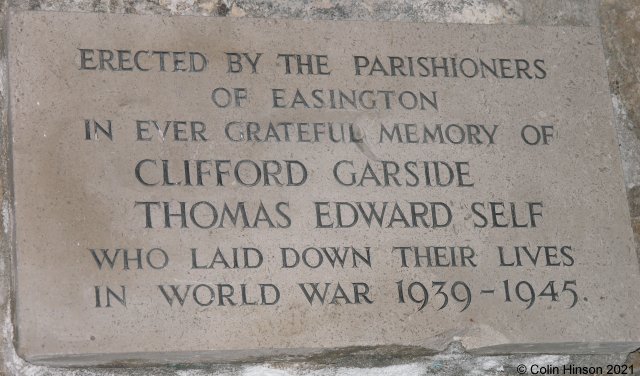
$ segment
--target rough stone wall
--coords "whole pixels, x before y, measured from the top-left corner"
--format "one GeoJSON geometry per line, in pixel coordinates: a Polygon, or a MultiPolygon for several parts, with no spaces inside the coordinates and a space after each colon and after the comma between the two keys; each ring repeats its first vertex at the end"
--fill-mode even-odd
{"type": "Polygon", "coordinates": [[[640,353],[603,355],[475,356],[466,352],[455,341],[445,352],[429,356],[405,354],[389,349],[373,349],[356,353],[335,353],[315,359],[287,359],[249,364],[233,364],[161,367],[73,368],[57,368],[36,366],[26,363],[16,355],[12,345],[13,338],[11,281],[12,275],[11,245],[13,240],[11,183],[10,148],[7,120],[8,106],[5,37],[6,14],[12,10],[30,10],[239,17],[264,17],[344,20],[342,19],[459,23],[594,26],[601,28],[607,60],[613,106],[634,233],[640,245],[640,0],[319,0],[14,0],[0,0],[0,26],[2,30],[0,64],[0,187],[2,194],[2,205],[0,251],[0,347],[0,374],[37,376],[42,375],[179,375],[183,376],[210,375],[361,375],[515,375],[518,364],[565,364],[596,365],[630,363],[640,372],[640,353]]]}
{"type": "Polygon", "coordinates": [[[607,59],[610,87],[616,117],[615,122],[618,134],[626,187],[638,253],[640,258],[640,2],[631,0],[622,1],[610,0],[605,0],[602,5],[600,11],[601,27],[607,59]]]}

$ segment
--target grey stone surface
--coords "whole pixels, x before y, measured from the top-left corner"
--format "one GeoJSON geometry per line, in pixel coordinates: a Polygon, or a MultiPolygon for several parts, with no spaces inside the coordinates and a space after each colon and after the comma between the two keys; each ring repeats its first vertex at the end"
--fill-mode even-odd
{"type": "MultiPolygon", "coordinates": [[[[640,245],[640,218],[638,195],[640,183],[640,133],[639,129],[640,119],[640,64],[640,14],[638,2],[631,0],[624,0],[618,1],[608,0],[602,2],[599,13],[601,18],[603,41],[607,51],[610,85],[616,118],[616,126],[622,158],[625,180],[636,241],[640,245]]],[[[640,258],[640,246],[638,246],[638,255],[640,258]]]]}
{"type": "MultiPolygon", "coordinates": [[[[638,139],[633,130],[638,123],[632,110],[639,107],[633,87],[638,84],[638,62],[634,47],[640,39],[638,29],[638,3],[634,0],[606,1],[490,1],[352,2],[261,2],[153,1],[33,1],[2,2],[1,8],[4,14],[9,6],[18,9],[64,10],[98,12],[123,12],[143,14],[181,14],[224,15],[233,17],[331,18],[397,20],[407,19],[416,21],[486,23],[515,23],[547,25],[602,25],[615,112],[627,188],[632,191],[638,182],[638,139]],[[622,91],[616,89],[622,84],[632,88],[622,91]]],[[[640,367],[637,354],[620,354],[613,356],[566,356],[550,355],[543,358],[522,356],[500,357],[475,357],[459,349],[436,356],[411,359],[377,356],[381,363],[373,363],[350,356],[338,363],[331,357],[320,359],[315,363],[282,362],[252,365],[206,366],[189,369],[181,366],[145,369],[67,369],[33,366],[18,358],[13,349],[12,299],[10,295],[12,227],[11,192],[7,189],[11,172],[7,164],[8,139],[7,135],[6,76],[6,62],[3,57],[0,67],[3,100],[2,155],[0,162],[3,190],[2,221],[3,225],[2,252],[0,259],[0,303],[4,323],[1,338],[4,373],[12,375],[123,375],[127,374],[172,375],[237,374],[251,375],[268,374],[278,375],[299,374],[345,375],[362,374],[429,374],[451,375],[476,374],[494,375],[515,374],[515,365],[519,363],[574,363],[599,365],[625,361],[640,367]]],[[[636,196],[633,191],[629,194],[632,213],[638,213],[632,206],[636,196]]],[[[640,234],[640,227],[636,223],[635,232],[640,234]]]]}
{"type": "Polygon", "coordinates": [[[18,352],[31,361],[100,364],[156,358],[154,352],[221,361],[330,351],[335,348],[400,345],[439,351],[457,337],[467,349],[487,353],[540,352],[591,352],[633,350],[640,339],[640,325],[630,313],[638,310],[639,273],[629,222],[614,134],[603,56],[596,28],[452,25],[385,22],[246,20],[93,15],[74,13],[17,12],[12,15],[9,40],[16,237],[16,315],[18,352]],[[418,65],[414,77],[356,74],[352,53],[378,59],[389,69],[386,57],[428,54],[473,60],[512,56],[528,67],[521,76],[512,69],[501,80],[461,65],[457,76],[426,78],[418,65]],[[116,46],[132,51],[195,51],[201,72],[174,72],[167,56],[165,73],[157,55],[142,54],[141,65],[150,71],[118,71],[119,62],[104,70],[78,68],[97,65],[98,52],[77,49],[116,46]],[[402,108],[402,96],[390,95],[388,105],[373,91],[358,109],[328,106],[328,88],[423,92],[425,84],[438,102],[402,108]],[[313,49],[327,55],[326,77],[288,76],[279,57],[284,44],[290,52],[313,49]],[[313,205],[317,202],[389,203],[380,223],[368,225],[346,212],[345,226],[337,229],[338,213],[333,204],[313,205]],[[331,142],[327,123],[317,142],[300,141],[311,137],[308,122],[352,123],[363,141],[331,142]],[[441,122],[456,135],[439,141],[407,141],[402,125],[393,141],[382,137],[396,122],[413,123],[419,140],[423,126],[432,133],[441,122]],[[198,121],[201,139],[184,123],[181,132],[160,136],[147,121],[147,133],[134,132],[147,114],[165,126],[165,118],[198,121]],[[230,80],[225,57],[229,50],[262,54],[256,73],[242,72],[230,80]],[[246,87],[247,101],[237,108],[219,109],[213,104],[211,91],[224,84],[246,87]],[[260,267],[231,270],[217,258],[217,247],[231,264],[231,247],[248,247],[264,259],[260,267]],[[462,160],[464,173],[445,188],[432,184],[434,169],[422,163],[436,159],[452,165],[462,160]],[[320,247],[350,246],[369,258],[366,265],[346,250],[344,267],[317,262],[320,247]],[[520,136],[528,123],[555,126],[549,145],[528,146],[520,136]],[[94,286],[126,289],[126,307],[114,300],[112,309],[95,308],[94,286]],[[84,141],[86,118],[112,121],[113,141],[103,136],[84,141]],[[151,260],[128,268],[113,248],[157,250],[151,260]],[[325,88],[322,112],[303,105],[287,109],[297,89],[312,104],[311,88],[325,88]],[[306,132],[276,128],[282,142],[264,141],[268,123],[301,121],[306,132]],[[426,284],[431,300],[422,309],[410,299],[410,282],[426,284]],[[313,283],[331,283],[326,303],[304,298],[313,283]],[[145,201],[166,202],[164,211],[178,212],[177,201],[184,202],[191,215],[166,221],[160,203],[144,208],[145,201]],[[246,209],[246,224],[224,217],[223,203],[233,212],[240,201],[246,209]],[[261,142],[249,142],[245,120],[262,124],[261,142]],[[477,139],[459,136],[460,124],[480,124],[477,139]],[[501,202],[495,221],[508,228],[492,228],[487,200],[501,202]],[[426,246],[435,260],[434,246],[442,247],[442,265],[425,265],[426,246]],[[393,178],[384,178],[379,159],[399,164],[393,178]],[[254,179],[257,167],[267,158],[273,178],[254,179]],[[526,246],[539,257],[530,261],[520,250],[521,265],[515,265],[515,247],[526,246]],[[431,215],[414,219],[408,202],[419,204],[415,211],[437,212],[440,229],[431,215]],[[167,297],[175,284],[188,297],[182,305],[167,297]],[[116,261],[113,267],[97,262],[108,248],[116,261]],[[365,179],[367,162],[384,185],[365,179]],[[196,160],[204,160],[210,172],[196,177],[196,160]],[[412,251],[396,247],[418,247],[423,257],[419,266],[412,251]],[[442,300],[430,281],[444,281],[442,300]],[[248,306],[241,301],[240,284],[247,286],[248,306]],[[189,161],[191,183],[186,183],[183,161],[189,161]],[[262,304],[258,284],[269,283],[262,304]],[[304,260],[294,268],[294,247],[304,260]],[[278,88],[281,99],[273,102],[272,88],[278,88]],[[168,161],[163,185],[161,159],[168,161]],[[331,295],[338,281],[345,291],[331,295]],[[225,303],[220,282],[231,296],[225,303]],[[405,161],[413,161],[415,168],[405,170],[405,161]],[[399,296],[397,280],[405,281],[399,296]]]}

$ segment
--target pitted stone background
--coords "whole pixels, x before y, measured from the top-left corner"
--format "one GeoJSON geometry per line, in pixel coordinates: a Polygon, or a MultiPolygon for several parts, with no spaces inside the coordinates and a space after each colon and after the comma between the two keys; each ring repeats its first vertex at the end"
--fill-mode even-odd
{"type": "Polygon", "coordinates": [[[640,0],[328,0],[8,0],[0,0],[3,49],[0,61],[0,100],[2,123],[0,127],[0,188],[2,192],[2,239],[0,243],[0,317],[2,321],[0,374],[33,376],[86,375],[104,376],[111,375],[172,375],[189,376],[212,375],[265,375],[269,376],[304,375],[517,375],[516,367],[521,364],[583,365],[634,364],[636,372],[640,371],[640,352],[605,355],[554,355],[532,356],[521,355],[503,356],[473,356],[454,341],[444,353],[426,354],[409,349],[377,348],[327,353],[313,358],[258,361],[251,364],[181,365],[160,368],[134,364],[124,364],[116,368],[60,368],[33,366],[18,357],[13,348],[12,300],[11,283],[12,274],[11,251],[12,238],[11,177],[7,131],[7,70],[4,43],[6,15],[11,9],[28,10],[212,16],[221,17],[255,17],[372,20],[463,23],[596,26],[601,28],[607,61],[610,85],[630,210],[637,242],[640,246],[640,0]]]}

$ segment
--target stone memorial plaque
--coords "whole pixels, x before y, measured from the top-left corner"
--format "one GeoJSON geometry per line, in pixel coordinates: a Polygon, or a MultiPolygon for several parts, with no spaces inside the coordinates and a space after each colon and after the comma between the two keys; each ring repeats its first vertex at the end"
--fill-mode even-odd
{"type": "Polygon", "coordinates": [[[49,13],[14,13],[10,19],[9,62],[16,247],[16,320],[18,353],[33,362],[102,363],[131,360],[233,360],[264,356],[308,354],[334,349],[400,345],[439,351],[455,340],[478,352],[588,352],[638,348],[640,339],[638,262],[629,221],[599,33],[596,28],[448,25],[393,22],[337,22],[49,13]]]}

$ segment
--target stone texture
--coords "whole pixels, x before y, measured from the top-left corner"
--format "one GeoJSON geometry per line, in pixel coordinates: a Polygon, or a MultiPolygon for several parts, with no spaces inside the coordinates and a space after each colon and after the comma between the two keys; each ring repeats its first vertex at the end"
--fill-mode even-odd
{"type": "MultiPolygon", "coordinates": [[[[613,131],[605,125],[612,121],[598,29],[384,23],[338,23],[250,20],[169,19],[127,16],[26,13],[12,15],[10,51],[14,177],[16,215],[18,352],[33,362],[96,364],[141,360],[182,362],[195,355],[198,359],[237,360],[321,352],[334,348],[402,345],[401,352],[440,351],[457,337],[467,349],[488,353],[625,351],[637,345],[640,327],[629,313],[637,310],[638,265],[633,249],[613,131]],[[489,59],[501,56],[545,61],[545,80],[354,77],[352,53],[370,57],[438,55],[489,59]],[[446,202],[452,210],[452,225],[441,229],[406,229],[404,225],[365,226],[337,230],[319,229],[312,201],[389,201],[392,206],[397,199],[404,211],[405,202],[446,202]],[[167,159],[172,181],[182,181],[182,159],[231,160],[227,170],[243,159],[300,160],[308,170],[308,181],[302,187],[242,186],[242,179],[229,176],[220,188],[212,175],[201,187],[147,187],[140,183],[161,179],[160,159],[167,159]],[[361,175],[365,161],[392,160],[398,162],[431,160],[468,161],[473,188],[411,188],[341,187],[331,173],[339,160],[351,160],[357,168],[342,168],[344,180],[351,170],[361,175]],[[418,91],[426,85],[439,93],[438,106],[410,112],[392,97],[390,111],[378,97],[378,110],[340,110],[273,109],[271,88],[286,88],[282,102],[292,103],[294,89],[300,88],[310,101],[309,87],[418,91]],[[337,123],[352,122],[367,141],[361,144],[293,142],[233,142],[224,136],[223,125],[242,119],[262,123],[289,121],[311,122],[320,119],[337,123]],[[223,229],[196,228],[194,219],[186,219],[188,229],[181,229],[177,218],[169,230],[158,207],[147,218],[140,201],[170,202],[174,213],[179,202],[211,201],[222,217],[222,205],[245,201],[250,222],[260,199],[275,224],[293,223],[280,229],[228,225],[223,229]],[[142,61],[152,71],[81,70],[79,48],[107,48],[111,45],[130,50],[196,51],[210,61],[203,73],[159,72],[159,59],[147,56],[142,61]],[[400,121],[423,123],[433,131],[435,124],[498,124],[494,145],[475,145],[379,144],[381,126],[400,121]],[[241,283],[249,286],[250,300],[256,301],[258,283],[274,283],[281,291],[281,301],[273,307],[220,307],[219,289],[212,305],[198,306],[189,297],[183,308],[167,304],[157,286],[230,283],[236,290],[232,299],[239,304],[241,283]],[[280,249],[337,246],[371,247],[372,267],[345,268],[283,268],[280,249]],[[394,246],[472,246],[478,268],[403,268],[394,246]],[[470,210],[474,202],[516,202],[522,225],[526,202],[544,202],[537,229],[480,229],[472,225],[483,221],[470,210]],[[118,248],[164,249],[171,261],[165,270],[122,270],[122,266],[98,268],[90,250],[118,248]],[[352,282],[368,283],[373,304],[348,305],[356,298],[338,299],[339,305],[311,306],[304,298],[299,283],[341,282],[348,291],[352,282]],[[135,141],[136,119],[205,121],[207,142],[176,141],[151,130],[152,141],[135,141]],[[276,58],[285,44],[290,52],[303,51],[310,45],[329,56],[330,77],[285,76],[283,63],[276,58]],[[194,270],[192,248],[196,247],[201,265],[210,263],[218,246],[230,257],[230,247],[257,247],[265,257],[262,269],[194,270]],[[513,246],[554,246],[555,263],[566,262],[566,267],[543,266],[499,267],[498,246],[506,248],[506,262],[514,261],[513,246]],[[248,99],[243,108],[217,109],[211,101],[212,82],[248,87],[248,99]],[[257,74],[243,73],[230,81],[224,56],[228,50],[264,53],[257,74]],[[465,281],[473,298],[466,311],[450,291],[447,307],[439,311],[431,281],[465,281]],[[398,304],[396,280],[427,283],[432,303],[420,313],[416,304],[398,304]],[[127,285],[127,308],[96,309],[94,286],[116,287],[127,285]],[[522,126],[529,124],[554,124],[554,138],[548,146],[527,147],[520,137],[522,126]],[[502,280],[511,280],[509,295],[515,296],[514,284],[524,280],[535,286],[538,302],[526,310],[524,302],[505,303],[502,280]],[[113,141],[85,141],[84,119],[113,120],[113,141]],[[577,298],[564,291],[556,303],[539,295],[552,279],[560,292],[564,281],[577,280],[577,298]],[[146,158],[158,159],[144,165],[137,180],[133,167],[146,158]],[[287,216],[277,215],[276,202],[287,202],[287,216]],[[571,246],[571,257],[563,258],[558,249],[571,246]],[[491,296],[480,295],[486,289],[496,290],[491,296]],[[621,273],[628,285],[619,283],[621,273]]],[[[322,221],[336,223],[335,209],[328,205],[322,209],[332,213],[322,221]]],[[[210,223],[203,214],[198,223],[210,223]]]]}
{"type": "Polygon", "coordinates": [[[616,117],[615,123],[622,157],[624,173],[637,248],[638,255],[640,259],[640,218],[638,196],[638,188],[640,184],[640,133],[637,128],[640,123],[640,116],[637,109],[640,102],[640,79],[640,55],[638,51],[638,42],[640,38],[640,6],[634,0],[623,0],[621,1],[602,1],[600,8],[600,15],[602,22],[603,41],[608,54],[608,67],[610,84],[616,117]]]}
{"type": "Polygon", "coordinates": [[[610,52],[610,75],[612,94],[620,96],[631,122],[636,125],[632,129],[636,137],[640,137],[640,130],[636,127],[640,122],[640,114],[638,108],[632,104],[640,102],[640,86],[638,61],[640,63],[640,16],[637,2],[631,1],[614,1],[608,0],[603,2],[602,8],[603,30],[605,44],[610,52]]]}
{"type": "MultiPolygon", "coordinates": [[[[352,19],[377,19],[381,20],[410,19],[421,22],[518,23],[537,25],[603,25],[603,36],[607,53],[607,63],[614,93],[616,85],[612,77],[622,77],[625,84],[638,84],[637,75],[620,68],[617,59],[631,61],[631,67],[639,66],[637,60],[629,60],[634,55],[633,41],[637,39],[637,23],[625,22],[607,27],[605,23],[626,8],[631,20],[640,5],[635,0],[599,1],[569,0],[455,1],[428,0],[407,4],[397,1],[380,1],[365,11],[360,11],[361,2],[288,2],[254,1],[231,2],[221,1],[177,1],[173,2],[153,1],[59,1],[20,0],[9,3],[2,1],[0,7],[4,15],[9,6],[18,9],[62,10],[149,14],[194,14],[235,16],[245,14],[250,17],[321,18],[325,14],[352,19]],[[594,5],[600,7],[600,15],[594,13],[594,5]],[[315,11],[320,8],[330,8],[327,12],[315,11]],[[615,49],[611,48],[612,43],[619,46],[615,49]]],[[[10,289],[12,229],[11,191],[7,188],[11,170],[7,165],[8,137],[2,137],[1,159],[3,190],[3,229],[0,258],[1,291],[0,300],[4,324],[0,342],[3,348],[0,372],[13,375],[125,375],[133,374],[170,375],[237,374],[247,375],[266,374],[288,375],[309,374],[327,375],[380,374],[416,374],[458,375],[463,374],[493,375],[516,374],[515,365],[519,363],[546,362],[556,364],[565,362],[595,364],[620,363],[627,354],[612,356],[550,356],[541,358],[522,356],[500,357],[474,357],[458,350],[451,354],[417,358],[413,361],[388,359],[382,361],[391,364],[403,363],[407,365],[377,368],[380,364],[355,361],[334,367],[333,359],[319,360],[317,364],[301,363],[280,363],[261,365],[234,366],[146,368],[100,368],[66,369],[34,366],[17,357],[12,347],[13,327],[11,322],[12,294],[10,289]]],[[[620,95],[614,95],[615,124],[618,131],[627,188],[633,188],[638,182],[639,146],[637,137],[633,134],[634,122],[627,113],[627,108],[636,108],[639,104],[620,95]]],[[[6,133],[6,61],[0,62],[2,86],[2,135],[6,133]]]]}

